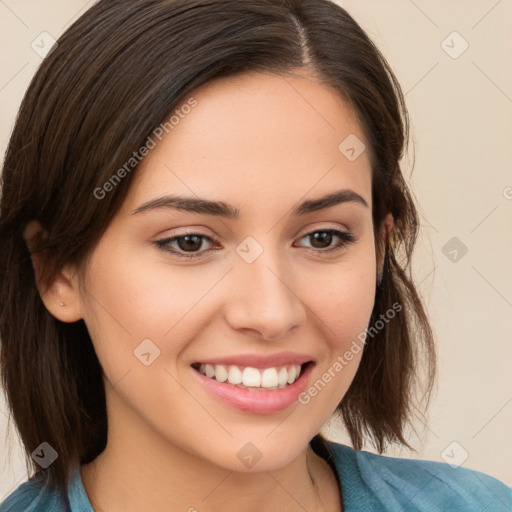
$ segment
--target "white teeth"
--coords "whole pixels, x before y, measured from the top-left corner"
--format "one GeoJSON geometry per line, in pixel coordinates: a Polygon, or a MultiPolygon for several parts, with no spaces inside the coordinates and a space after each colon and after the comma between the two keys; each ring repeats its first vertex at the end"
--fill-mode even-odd
{"type": "Polygon", "coordinates": [[[290,384],[294,382],[295,381],[296,373],[296,369],[295,365],[292,365],[290,369],[289,371],[288,369],[288,377],[287,382],[290,384]]]}
{"type": "Polygon", "coordinates": [[[220,382],[225,382],[228,378],[228,374],[225,367],[222,365],[216,365],[215,368],[215,379],[220,382]]]}
{"type": "Polygon", "coordinates": [[[286,367],[282,367],[279,371],[278,378],[278,382],[279,386],[283,387],[287,384],[288,378],[288,373],[286,369],[286,367]]]}
{"type": "Polygon", "coordinates": [[[242,382],[242,373],[240,369],[236,366],[233,365],[229,366],[228,376],[228,380],[230,384],[241,384],[242,382]]]}
{"type": "Polygon", "coordinates": [[[250,367],[246,367],[243,371],[243,382],[242,380],[244,386],[253,387],[260,387],[261,381],[261,374],[259,370],[255,368],[250,367]]]}
{"type": "Polygon", "coordinates": [[[213,378],[215,374],[215,370],[213,366],[209,364],[206,364],[205,367],[205,373],[207,377],[212,378],[213,378]]]}
{"type": "Polygon", "coordinates": [[[199,364],[198,371],[202,374],[219,382],[228,382],[229,384],[252,388],[269,389],[281,389],[294,382],[299,378],[301,370],[301,366],[297,364],[266,368],[261,370],[253,367],[241,367],[234,365],[227,366],[220,364],[199,364]]]}
{"type": "Polygon", "coordinates": [[[276,368],[266,368],[261,374],[261,387],[267,388],[274,387],[278,385],[278,374],[276,368]]]}

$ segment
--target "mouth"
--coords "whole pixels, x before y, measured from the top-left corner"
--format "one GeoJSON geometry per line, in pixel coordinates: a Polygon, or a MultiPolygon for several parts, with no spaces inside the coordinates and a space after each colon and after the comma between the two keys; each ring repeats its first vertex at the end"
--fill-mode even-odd
{"type": "Polygon", "coordinates": [[[194,376],[208,395],[228,406],[244,413],[263,415],[269,415],[283,411],[299,403],[298,399],[300,394],[306,389],[310,376],[316,363],[311,360],[300,364],[296,361],[276,366],[245,366],[241,364],[222,364],[214,362],[195,362],[190,366],[194,376]]]}
{"type": "Polygon", "coordinates": [[[301,364],[288,364],[263,368],[259,368],[248,366],[216,364],[212,364],[196,362],[192,364],[192,368],[204,376],[217,382],[229,384],[238,388],[256,391],[271,391],[285,388],[295,383],[306,368],[314,363],[311,361],[301,364]]]}

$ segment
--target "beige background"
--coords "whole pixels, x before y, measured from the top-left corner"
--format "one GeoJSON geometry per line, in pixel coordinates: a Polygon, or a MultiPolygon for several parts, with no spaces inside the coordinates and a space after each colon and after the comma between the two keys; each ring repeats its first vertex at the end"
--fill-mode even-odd
{"type": "MultiPolygon", "coordinates": [[[[512,0],[386,0],[348,0],[341,3],[361,23],[391,63],[407,95],[416,144],[414,173],[406,172],[420,205],[422,229],[415,260],[415,275],[427,303],[437,337],[440,375],[437,394],[431,406],[428,427],[418,426],[421,436],[410,438],[419,453],[391,450],[388,455],[452,462],[488,473],[512,486],[512,379],[511,374],[512,352],[512,69],[509,62],[512,51],[512,0]],[[461,258],[460,243],[469,249],[461,258]],[[467,41],[469,48],[459,56],[467,41]]],[[[82,0],[48,0],[44,2],[0,0],[0,70],[0,149],[3,155],[22,95],[42,59],[31,47],[32,41],[44,31],[57,39],[71,23],[93,3],[82,0]]],[[[0,500],[27,477],[18,446],[14,446],[12,460],[8,457],[6,410],[0,396],[0,500]]],[[[338,428],[327,426],[325,431],[333,440],[348,441],[338,428]]]]}

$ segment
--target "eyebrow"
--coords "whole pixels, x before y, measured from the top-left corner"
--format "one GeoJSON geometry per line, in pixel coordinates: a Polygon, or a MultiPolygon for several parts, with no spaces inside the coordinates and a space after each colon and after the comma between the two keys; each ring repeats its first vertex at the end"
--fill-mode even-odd
{"type": "MultiPolygon", "coordinates": [[[[215,201],[194,197],[171,195],[167,195],[162,197],[150,200],[133,210],[132,214],[137,214],[157,209],[172,209],[194,213],[204,214],[235,219],[239,217],[240,210],[222,201],[215,201]]],[[[300,216],[335,206],[344,203],[352,203],[361,204],[368,209],[368,204],[364,198],[352,190],[348,189],[343,189],[320,198],[312,200],[306,200],[293,210],[293,215],[300,216]]]]}

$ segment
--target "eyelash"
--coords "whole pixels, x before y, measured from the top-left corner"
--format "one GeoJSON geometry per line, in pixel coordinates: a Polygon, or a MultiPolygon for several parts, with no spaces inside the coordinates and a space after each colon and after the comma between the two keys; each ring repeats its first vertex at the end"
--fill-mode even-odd
{"type": "MultiPolygon", "coordinates": [[[[195,236],[215,244],[217,242],[210,237],[199,233],[190,232],[177,236],[156,241],[155,244],[162,250],[184,259],[200,258],[204,253],[216,249],[208,249],[204,251],[198,251],[189,254],[177,251],[176,249],[171,249],[167,246],[172,242],[190,236],[195,236]]],[[[329,253],[343,249],[356,241],[356,237],[351,233],[333,229],[319,229],[308,233],[299,238],[301,239],[309,237],[316,233],[327,233],[330,235],[334,235],[340,239],[340,242],[335,246],[324,249],[309,248],[314,252],[319,253],[329,253]]]]}

